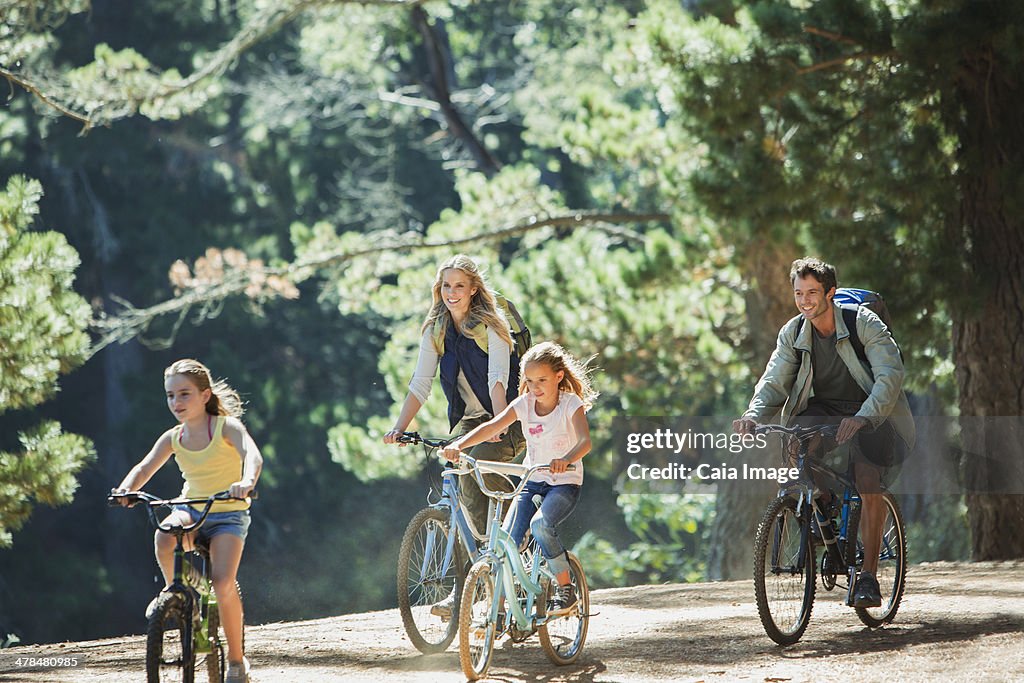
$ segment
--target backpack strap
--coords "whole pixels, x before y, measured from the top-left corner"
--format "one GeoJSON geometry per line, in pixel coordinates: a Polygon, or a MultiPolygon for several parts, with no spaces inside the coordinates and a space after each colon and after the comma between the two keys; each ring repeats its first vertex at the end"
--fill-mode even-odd
{"type": "MultiPolygon", "coordinates": [[[[856,327],[857,305],[850,306],[842,305],[841,310],[844,322],[849,332],[849,340],[857,356],[862,362],[869,363],[864,346],[859,337],[856,327]]],[[[796,335],[799,336],[804,322],[803,316],[800,317],[796,331],[796,335]]]]}
{"type": "Polygon", "coordinates": [[[865,349],[857,331],[856,326],[857,310],[858,306],[854,305],[853,306],[843,305],[841,308],[843,318],[849,332],[849,340],[858,358],[865,363],[869,362],[867,358],[865,349]]]}

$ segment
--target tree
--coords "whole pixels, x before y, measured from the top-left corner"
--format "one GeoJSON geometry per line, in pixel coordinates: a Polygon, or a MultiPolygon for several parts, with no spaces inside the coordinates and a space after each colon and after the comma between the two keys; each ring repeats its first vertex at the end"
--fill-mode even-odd
{"type": "MultiPolygon", "coordinates": [[[[42,192],[39,182],[16,176],[9,179],[0,197],[0,339],[0,413],[40,405],[57,391],[57,378],[83,363],[89,342],[85,330],[91,314],[85,301],[71,289],[79,257],[58,232],[29,232],[42,192]]],[[[78,435],[62,433],[60,423],[47,419],[18,432],[19,451],[0,451],[0,548],[12,545],[12,532],[22,527],[37,502],[55,506],[70,502],[77,487],[76,473],[95,456],[90,441],[78,435]]],[[[12,448],[13,443],[2,443],[0,448],[12,448]]]]}
{"type": "Polygon", "coordinates": [[[692,17],[673,3],[657,2],[644,20],[655,55],[672,71],[666,80],[685,114],[684,123],[708,148],[707,163],[693,179],[703,202],[723,221],[761,217],[760,227],[735,239],[775,243],[780,235],[799,235],[802,244],[836,256],[841,270],[881,291],[898,292],[900,335],[910,353],[910,386],[926,386],[937,378],[949,336],[938,327],[949,315],[960,413],[964,418],[964,448],[971,456],[964,464],[975,559],[1024,557],[1024,497],[1018,495],[1022,478],[1013,429],[974,429],[973,419],[986,416],[1020,416],[1024,406],[1019,384],[1005,369],[1021,366],[1024,348],[1020,343],[1024,232],[1018,222],[1021,183],[1019,101],[1019,43],[1013,38],[1024,24],[1024,10],[1015,2],[951,2],[855,2],[706,4],[715,11],[692,17]]]}

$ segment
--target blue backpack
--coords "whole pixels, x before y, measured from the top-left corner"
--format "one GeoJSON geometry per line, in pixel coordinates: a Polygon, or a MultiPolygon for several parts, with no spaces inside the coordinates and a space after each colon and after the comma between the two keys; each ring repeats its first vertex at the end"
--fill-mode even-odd
{"type": "MultiPolygon", "coordinates": [[[[877,315],[891,332],[891,318],[883,297],[879,293],[864,289],[842,287],[835,290],[834,301],[841,306],[844,322],[850,334],[849,339],[858,358],[863,362],[868,363],[864,346],[859,337],[856,326],[857,307],[864,306],[877,315]]],[[[802,316],[797,331],[798,335],[803,323],[802,316]]],[[[900,349],[901,361],[903,356],[900,349]]]]}

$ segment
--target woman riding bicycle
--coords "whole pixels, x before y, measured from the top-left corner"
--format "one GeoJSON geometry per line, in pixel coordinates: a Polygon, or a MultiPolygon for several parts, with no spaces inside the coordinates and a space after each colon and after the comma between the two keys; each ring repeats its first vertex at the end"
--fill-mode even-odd
{"type": "MultiPolygon", "coordinates": [[[[223,381],[213,383],[209,369],[196,360],[184,359],[175,362],[164,371],[164,385],[168,406],[180,424],[162,433],[148,454],[127,474],[113,495],[141,489],[173,454],[185,480],[181,498],[203,498],[227,489],[233,498],[244,499],[251,493],[261,473],[263,460],[258,448],[239,418],[243,411],[240,395],[223,381]]],[[[237,590],[236,577],[250,521],[247,500],[216,501],[203,526],[196,533],[209,540],[213,582],[228,648],[228,666],[225,683],[248,682],[249,664],[243,652],[243,614],[241,600],[237,590]]],[[[155,554],[167,587],[172,583],[175,537],[158,530],[155,535],[155,554]]],[[[188,506],[179,506],[163,521],[170,524],[187,525],[198,520],[202,512],[188,506]]]]}
{"type": "MultiPolygon", "coordinates": [[[[504,410],[516,395],[519,379],[518,359],[514,356],[509,324],[497,308],[495,294],[489,289],[477,264],[467,256],[460,254],[450,258],[439,267],[432,291],[432,304],[422,326],[418,361],[407,395],[393,429],[383,436],[384,443],[395,444],[427,399],[439,366],[442,388],[447,399],[450,428],[462,436],[504,410]]],[[[512,462],[526,446],[519,425],[513,425],[472,450],[470,454],[479,459],[512,462]]],[[[486,529],[488,501],[474,481],[467,479],[460,488],[460,497],[477,529],[482,532],[486,529]]],[[[508,483],[498,475],[487,475],[486,484],[495,490],[510,491],[508,483]]]]}

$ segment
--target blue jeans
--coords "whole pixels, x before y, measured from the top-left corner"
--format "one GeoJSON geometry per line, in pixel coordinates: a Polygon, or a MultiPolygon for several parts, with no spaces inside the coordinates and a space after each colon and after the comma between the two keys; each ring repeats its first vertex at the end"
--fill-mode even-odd
{"type": "Polygon", "coordinates": [[[558,536],[557,526],[569,516],[577,504],[580,492],[580,486],[574,484],[552,485],[545,482],[529,481],[516,500],[516,513],[511,521],[506,523],[506,530],[517,545],[521,543],[529,527],[551,569],[556,574],[569,570],[565,549],[558,536]],[[536,494],[544,498],[539,509],[535,508],[532,499],[536,494]]]}

